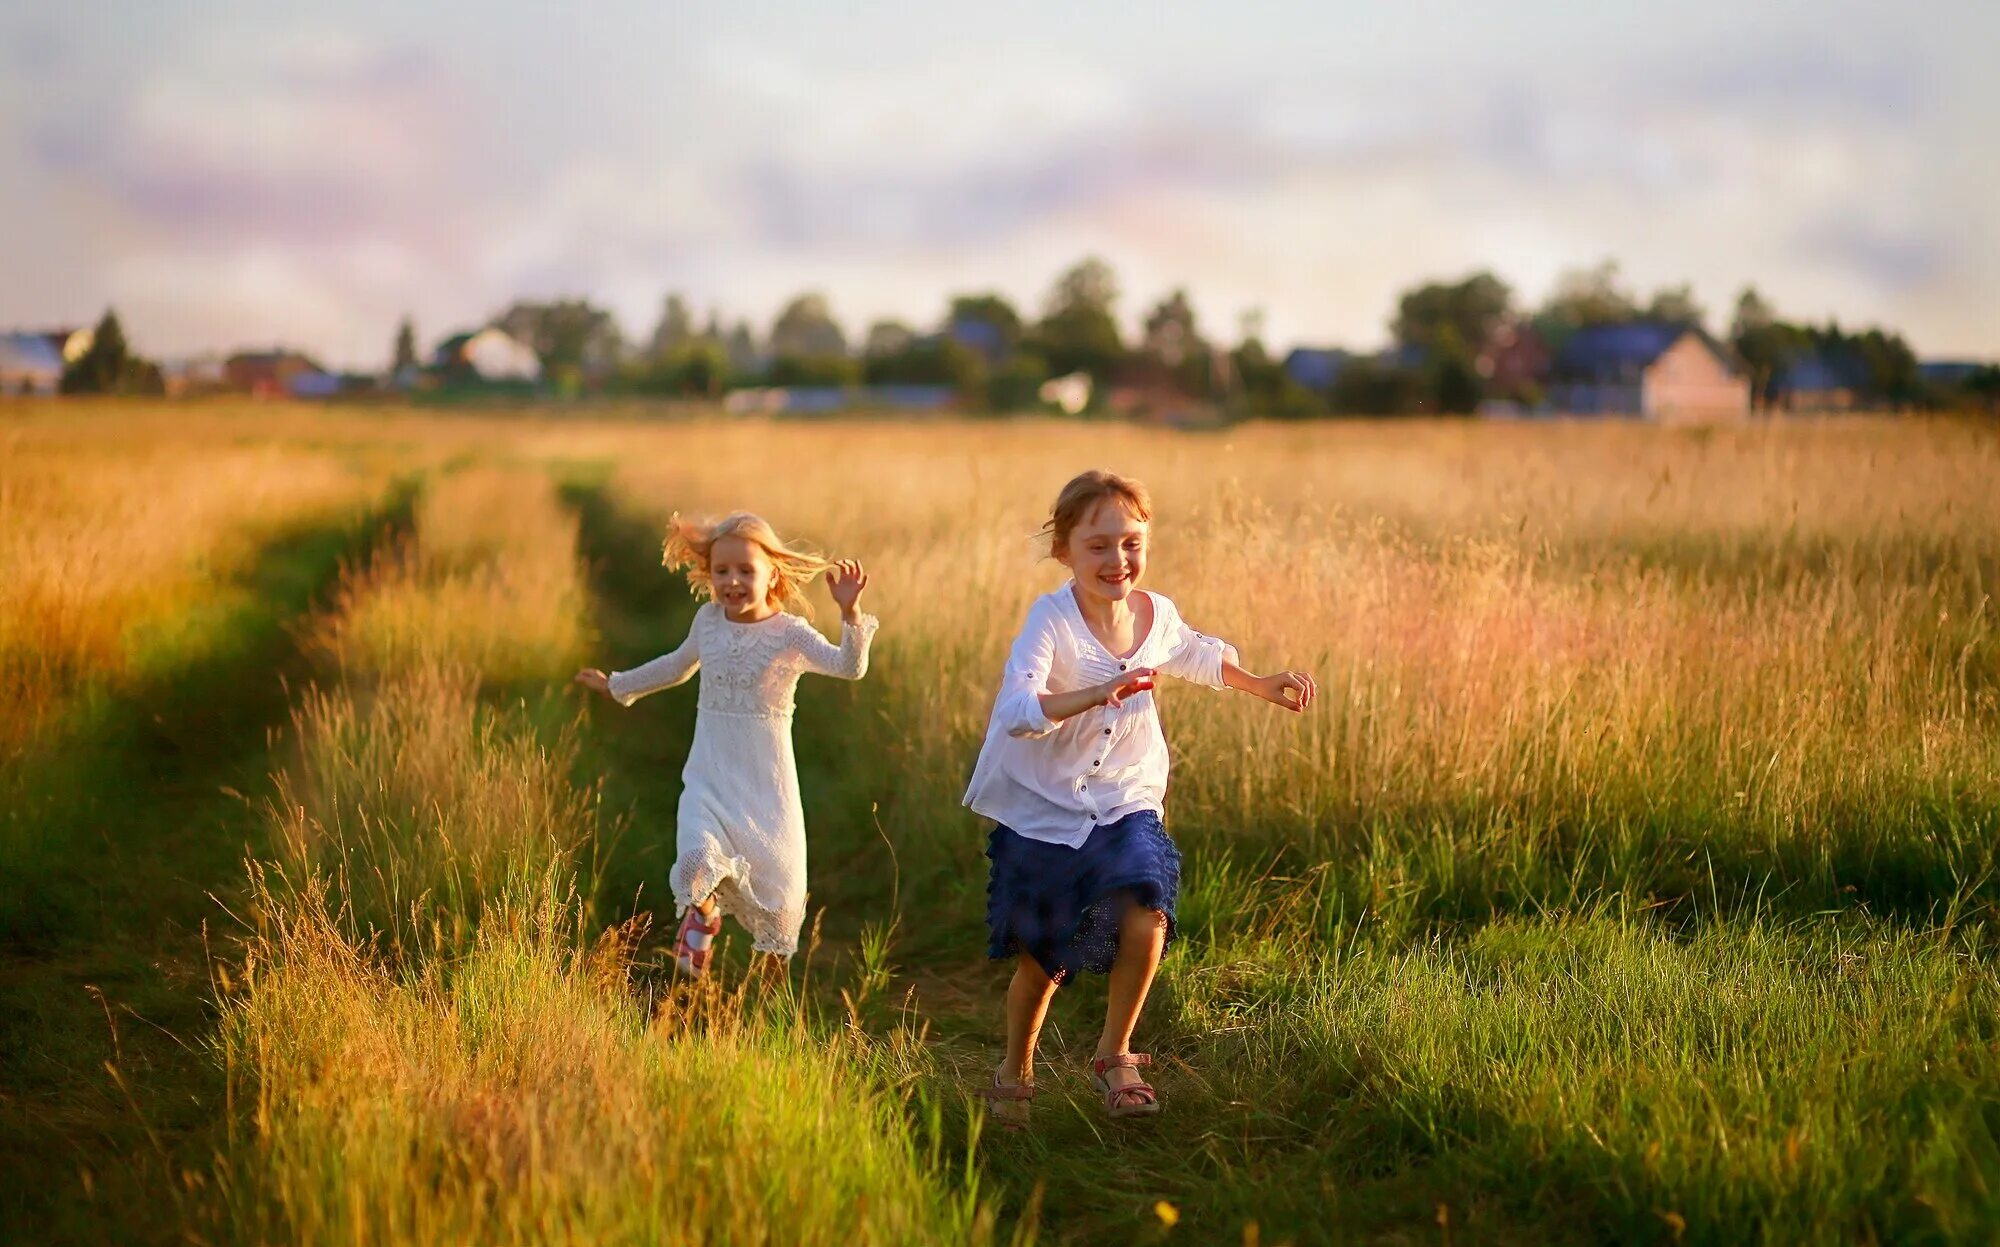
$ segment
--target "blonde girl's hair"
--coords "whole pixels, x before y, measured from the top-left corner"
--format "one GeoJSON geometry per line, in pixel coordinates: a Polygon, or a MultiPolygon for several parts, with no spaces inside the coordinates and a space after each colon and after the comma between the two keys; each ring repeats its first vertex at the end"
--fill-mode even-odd
{"type": "Polygon", "coordinates": [[[1094,469],[1080,474],[1064,485],[1040,533],[1048,539],[1050,556],[1066,551],[1071,532],[1103,502],[1112,500],[1134,518],[1148,523],[1152,517],[1152,503],[1146,487],[1136,479],[1101,470],[1094,469]]]}
{"type": "Polygon", "coordinates": [[[695,520],[676,513],[671,517],[663,546],[662,564],[669,569],[685,569],[689,584],[697,595],[713,598],[714,590],[711,574],[711,551],[716,541],[728,537],[739,537],[760,547],[774,566],[770,600],[781,609],[807,616],[812,612],[805,591],[814,579],[833,565],[818,554],[786,544],[763,518],[750,512],[735,512],[716,520],[695,520]]]}

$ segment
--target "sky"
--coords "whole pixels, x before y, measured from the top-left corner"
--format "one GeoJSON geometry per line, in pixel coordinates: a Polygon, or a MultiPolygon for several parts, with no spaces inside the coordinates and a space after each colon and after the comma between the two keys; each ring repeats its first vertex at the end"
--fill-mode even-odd
{"type": "Polygon", "coordinates": [[[516,298],[587,297],[613,309],[629,337],[648,336],[668,291],[763,328],[791,295],[823,290],[852,339],[881,317],[934,325],[950,292],[998,290],[1035,315],[1055,275],[1088,253],[1113,264],[1128,325],[1175,286],[1186,286],[1208,336],[1232,340],[1251,311],[1271,344],[1379,346],[1401,289],[1490,267],[1533,304],[1564,270],[1614,259],[1637,292],[1689,281],[1719,330],[1746,283],[1789,317],[1900,328],[1926,357],[2000,357],[2000,75],[1991,72],[2000,8],[1993,0],[1404,3],[764,3],[272,0],[0,0],[0,329],[89,322],[114,305],[138,349],[162,357],[282,343],[341,367],[382,368],[406,313],[425,344],[481,323],[516,298]]]}

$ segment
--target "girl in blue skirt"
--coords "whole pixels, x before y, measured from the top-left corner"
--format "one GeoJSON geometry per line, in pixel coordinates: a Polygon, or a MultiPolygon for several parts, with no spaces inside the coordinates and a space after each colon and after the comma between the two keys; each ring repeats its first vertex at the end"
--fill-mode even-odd
{"type": "Polygon", "coordinates": [[[1010,654],[965,804],[996,823],[989,838],[989,956],[1018,958],[1006,1001],[1007,1052],[985,1093],[1003,1125],[1024,1126],[1034,1089],[1032,1057],[1053,991],[1082,970],[1109,974],[1107,1015],[1092,1064],[1092,1081],[1113,1117],[1152,1115],[1161,1108],[1157,1091],[1137,1073],[1151,1058],[1129,1050],[1132,1034],[1164,948],[1174,939],[1180,857],[1161,820],[1170,765],[1152,692],[1156,675],[1249,692],[1298,713],[1309,707],[1317,691],[1311,675],[1290,671],[1258,677],[1237,666],[1233,649],[1188,627],[1168,598],[1137,588],[1147,563],[1151,501],[1139,481],[1091,470],[1066,484],[1045,527],[1053,556],[1071,571],[1071,582],[1034,602],[1010,654]]]}

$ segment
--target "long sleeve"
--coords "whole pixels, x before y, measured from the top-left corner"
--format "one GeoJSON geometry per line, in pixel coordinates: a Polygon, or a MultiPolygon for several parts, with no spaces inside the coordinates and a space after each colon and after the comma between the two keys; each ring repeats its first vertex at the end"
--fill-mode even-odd
{"type": "Polygon", "coordinates": [[[829,643],[812,625],[800,618],[794,625],[795,644],[807,669],[819,674],[851,680],[864,678],[868,668],[872,639],[879,626],[878,617],[862,613],[852,625],[843,623],[841,642],[837,647],[829,643]]]}
{"type": "Polygon", "coordinates": [[[1030,612],[1023,630],[1014,643],[1005,666],[994,712],[994,719],[1003,725],[1008,735],[1016,737],[1040,737],[1055,731],[1059,724],[1044,712],[1039,698],[1047,691],[1047,682],[1053,663],[1056,640],[1054,621],[1050,612],[1039,603],[1030,612]]]}
{"type": "Polygon", "coordinates": [[[613,673],[608,677],[611,696],[622,705],[629,706],[643,696],[683,683],[695,673],[700,664],[699,639],[699,618],[686,639],[673,651],[632,669],[613,673]]]}
{"type": "Polygon", "coordinates": [[[1222,673],[1226,644],[1218,638],[1196,632],[1186,624],[1174,607],[1166,605],[1157,625],[1165,629],[1162,636],[1169,649],[1167,657],[1155,666],[1157,671],[1173,677],[1217,689],[1225,688],[1222,673]]]}

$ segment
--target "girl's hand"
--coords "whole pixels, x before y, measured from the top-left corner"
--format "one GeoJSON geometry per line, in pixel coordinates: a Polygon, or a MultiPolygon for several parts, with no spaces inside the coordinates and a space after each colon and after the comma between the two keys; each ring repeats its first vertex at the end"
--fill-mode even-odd
{"type": "Polygon", "coordinates": [[[1263,678],[1256,692],[1265,699],[1295,712],[1302,712],[1309,707],[1316,695],[1316,683],[1310,673],[1283,671],[1263,678]]]}
{"type": "Polygon", "coordinates": [[[607,674],[600,669],[586,668],[579,671],[574,678],[574,682],[603,695],[610,696],[610,691],[607,674]]]}
{"type": "Polygon", "coordinates": [[[851,620],[856,616],[858,599],[869,582],[869,577],[860,563],[853,560],[835,560],[826,575],[827,586],[831,595],[840,608],[844,619],[851,620]]]}
{"type": "Polygon", "coordinates": [[[1099,704],[1117,707],[1126,699],[1142,693],[1152,691],[1155,685],[1155,671],[1148,667],[1123,673],[1115,679],[1096,686],[1100,695],[1099,704]]]}

